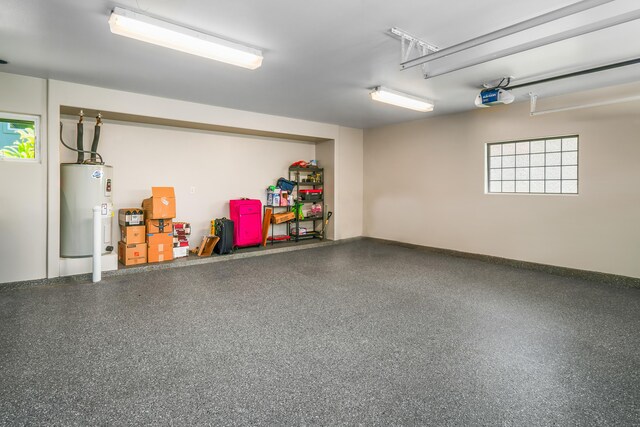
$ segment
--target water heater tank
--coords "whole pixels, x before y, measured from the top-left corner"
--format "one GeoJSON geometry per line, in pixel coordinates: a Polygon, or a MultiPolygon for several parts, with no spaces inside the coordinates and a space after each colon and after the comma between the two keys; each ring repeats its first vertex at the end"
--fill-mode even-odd
{"type": "Polygon", "coordinates": [[[60,244],[61,256],[67,258],[92,256],[93,240],[93,206],[100,206],[102,211],[101,235],[102,239],[102,253],[106,254],[113,250],[112,235],[113,206],[112,201],[112,183],[113,171],[112,166],[71,163],[73,164],[61,164],[61,235],[60,244]]]}

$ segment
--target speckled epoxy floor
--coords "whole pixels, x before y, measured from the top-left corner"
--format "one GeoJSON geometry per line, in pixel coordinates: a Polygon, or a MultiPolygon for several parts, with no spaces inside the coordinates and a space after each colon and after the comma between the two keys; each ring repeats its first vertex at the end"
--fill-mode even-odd
{"type": "Polygon", "coordinates": [[[0,423],[6,425],[128,425],[132,424],[291,425],[316,424],[419,425],[640,425],[640,290],[568,278],[389,245],[366,240],[296,252],[106,278],[101,284],[64,284],[0,291],[0,423]]]}

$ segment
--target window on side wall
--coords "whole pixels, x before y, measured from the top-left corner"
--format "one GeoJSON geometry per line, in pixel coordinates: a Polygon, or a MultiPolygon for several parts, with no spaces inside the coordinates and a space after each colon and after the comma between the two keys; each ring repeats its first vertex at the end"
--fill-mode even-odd
{"type": "Polygon", "coordinates": [[[488,193],[560,194],[578,194],[578,135],[495,143],[487,143],[486,148],[487,156],[486,160],[487,182],[486,189],[488,193]]]}
{"type": "Polygon", "coordinates": [[[39,118],[34,116],[6,113],[0,112],[0,160],[34,162],[39,160],[39,118]]]}

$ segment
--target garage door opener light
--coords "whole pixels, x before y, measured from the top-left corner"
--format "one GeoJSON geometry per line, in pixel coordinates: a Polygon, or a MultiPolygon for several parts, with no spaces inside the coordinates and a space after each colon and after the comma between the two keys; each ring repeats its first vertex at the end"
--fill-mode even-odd
{"type": "Polygon", "coordinates": [[[254,70],[260,67],[263,59],[262,52],[259,50],[170,23],[117,7],[110,14],[109,23],[112,33],[168,48],[230,64],[254,70]]]}

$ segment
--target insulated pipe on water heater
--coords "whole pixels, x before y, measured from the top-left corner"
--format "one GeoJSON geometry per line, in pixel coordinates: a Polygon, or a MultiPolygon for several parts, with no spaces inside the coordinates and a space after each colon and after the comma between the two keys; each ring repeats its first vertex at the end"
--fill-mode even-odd
{"type": "Polygon", "coordinates": [[[80,164],[84,162],[83,145],[83,117],[84,113],[81,109],[79,116],[79,120],[77,124],[77,137],[76,141],[77,151],[77,159],[76,163],[80,164]]]}
{"type": "Polygon", "coordinates": [[[96,158],[97,154],[97,150],[99,142],[100,136],[100,131],[102,123],[101,117],[103,116],[99,112],[96,118],[96,124],[94,130],[94,136],[93,141],[91,147],[91,162],[95,163],[97,160],[96,158]]]}

